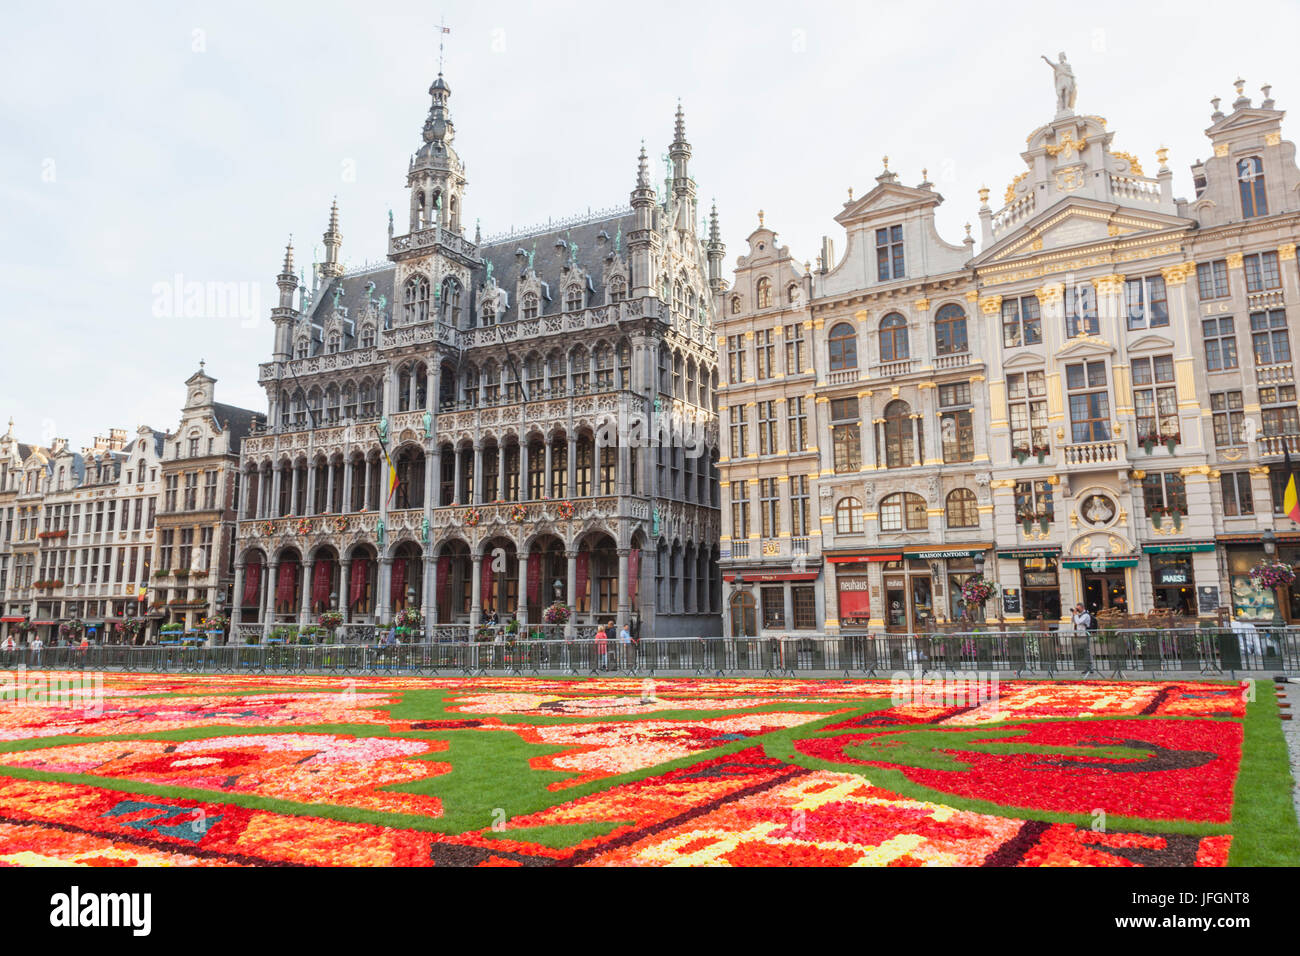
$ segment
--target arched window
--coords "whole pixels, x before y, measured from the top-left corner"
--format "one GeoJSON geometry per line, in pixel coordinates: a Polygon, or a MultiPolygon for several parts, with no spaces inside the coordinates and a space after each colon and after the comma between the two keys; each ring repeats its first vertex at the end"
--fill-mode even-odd
{"type": "Polygon", "coordinates": [[[680,314],[685,313],[685,306],[684,287],[682,281],[679,280],[674,283],[673,306],[674,311],[680,314]]]}
{"type": "Polygon", "coordinates": [[[935,315],[935,338],[937,355],[950,355],[968,352],[967,319],[962,307],[950,303],[942,306],[935,315]]]}
{"type": "Polygon", "coordinates": [[[609,303],[617,303],[623,301],[627,296],[626,280],[620,275],[616,275],[609,281],[609,303]]]}
{"type": "Polygon", "coordinates": [[[584,303],[584,296],[582,286],[577,283],[569,285],[566,291],[566,311],[572,312],[582,310],[584,303]]]}
{"type": "Polygon", "coordinates": [[[614,356],[612,347],[606,343],[600,343],[594,348],[593,355],[596,371],[596,388],[600,390],[608,390],[613,388],[613,378],[614,356]]]}
{"type": "Polygon", "coordinates": [[[327,352],[331,354],[340,352],[342,338],[341,333],[336,331],[330,333],[327,342],[327,352]]]}
{"type": "Polygon", "coordinates": [[[336,386],[331,384],[327,387],[325,395],[325,420],[329,423],[334,423],[338,421],[340,408],[339,401],[339,392],[336,386]]]}
{"type": "Polygon", "coordinates": [[[523,319],[534,319],[538,317],[539,311],[539,296],[534,292],[529,292],[524,294],[521,300],[521,310],[523,319]]]}
{"type": "Polygon", "coordinates": [[[898,493],[886,497],[881,501],[880,514],[880,531],[885,532],[912,531],[923,531],[928,529],[928,520],[924,497],[911,493],[898,493]]]}
{"type": "Polygon", "coordinates": [[[838,324],[832,328],[828,339],[830,371],[835,371],[845,369],[854,369],[858,367],[858,361],[856,352],[857,336],[855,328],[848,322],[838,324]]]}
{"type": "Polygon", "coordinates": [[[427,321],[429,316],[429,297],[430,291],[428,279],[422,275],[411,276],[404,286],[403,319],[404,324],[409,324],[427,321]]]}
{"type": "Polygon", "coordinates": [[[757,637],[756,608],[754,596],[746,589],[738,589],[733,594],[730,601],[731,619],[731,637],[757,637]]]}
{"type": "Polygon", "coordinates": [[[455,326],[460,313],[461,286],[456,279],[449,277],[443,281],[441,289],[441,302],[442,320],[444,324],[455,326]]]}
{"type": "Polygon", "coordinates": [[[570,367],[572,388],[575,393],[587,393],[590,379],[590,362],[588,353],[584,346],[578,345],[570,354],[570,367]]]}
{"type": "Polygon", "coordinates": [[[500,397],[500,373],[497,365],[494,361],[490,361],[484,366],[483,377],[483,393],[485,405],[497,405],[500,397]]]}
{"type": "Polygon", "coordinates": [[[494,325],[496,323],[497,313],[496,298],[488,298],[482,304],[480,314],[481,325],[486,326],[494,325]]]}
{"type": "Polygon", "coordinates": [[[375,344],[375,327],[368,324],[361,329],[360,343],[362,348],[373,348],[375,344]]]}
{"type": "Polygon", "coordinates": [[[904,400],[894,400],[885,407],[884,422],[886,461],[887,468],[909,467],[915,464],[915,445],[914,424],[909,406],[904,400]]]}
{"type": "Polygon", "coordinates": [[[836,505],[835,514],[836,534],[859,534],[863,532],[863,517],[860,500],[854,497],[847,497],[840,500],[836,505]]]}
{"type": "Polygon", "coordinates": [[[797,304],[800,293],[800,285],[796,282],[791,282],[787,288],[787,300],[788,304],[793,305],[797,304]]]}
{"type": "Polygon", "coordinates": [[[909,357],[907,324],[905,319],[899,313],[891,313],[882,320],[879,328],[880,348],[880,362],[887,363],[905,360],[909,357]]]}
{"type": "Polygon", "coordinates": [[[756,284],[756,308],[761,309],[769,308],[771,305],[771,282],[769,278],[765,277],[761,277],[756,284]]]}
{"type": "Polygon", "coordinates": [[[342,414],[345,419],[352,419],[356,417],[356,391],[352,383],[348,382],[343,386],[342,393],[342,414]]]}
{"type": "Polygon", "coordinates": [[[731,299],[731,314],[736,315],[740,314],[742,310],[741,300],[740,296],[733,296],[731,299]]]}
{"type": "Polygon", "coordinates": [[[1243,218],[1250,218],[1268,215],[1268,210],[1262,162],[1259,157],[1248,157],[1240,160],[1237,165],[1237,170],[1243,218]]]}
{"type": "Polygon", "coordinates": [[[968,528],[977,527],[979,523],[978,508],[975,494],[971,490],[964,488],[960,488],[951,492],[946,499],[945,512],[947,528],[968,528]]]}
{"type": "Polygon", "coordinates": [[[298,359],[304,359],[308,357],[310,349],[310,343],[308,337],[304,336],[298,339],[296,345],[295,357],[298,359]]]}

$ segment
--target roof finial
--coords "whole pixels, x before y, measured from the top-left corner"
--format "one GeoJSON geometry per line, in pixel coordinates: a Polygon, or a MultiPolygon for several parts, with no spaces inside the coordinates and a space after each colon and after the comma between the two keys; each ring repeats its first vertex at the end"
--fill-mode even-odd
{"type": "Polygon", "coordinates": [[[851,202],[853,201],[853,195],[854,191],[851,185],[848,189],[848,201],[851,202]]]}
{"type": "Polygon", "coordinates": [[[675,116],[674,145],[680,144],[684,144],[686,141],[684,125],[684,115],[681,100],[679,98],[675,116]]]}
{"type": "Polygon", "coordinates": [[[758,217],[760,229],[764,227],[764,219],[765,215],[764,210],[759,209],[758,213],[758,217]]]}
{"type": "Polygon", "coordinates": [[[642,138],[638,162],[637,188],[649,188],[647,160],[647,156],[644,139],[642,138]]]}
{"type": "Polygon", "coordinates": [[[449,27],[445,25],[445,16],[440,18],[439,31],[439,75],[442,76],[444,65],[444,52],[445,54],[444,42],[445,36],[451,32],[449,27]]]}

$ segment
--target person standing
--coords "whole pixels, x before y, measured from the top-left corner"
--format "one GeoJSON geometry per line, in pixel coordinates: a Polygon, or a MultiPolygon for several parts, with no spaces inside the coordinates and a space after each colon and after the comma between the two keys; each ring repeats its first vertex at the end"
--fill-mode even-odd
{"type": "Polygon", "coordinates": [[[32,653],[33,666],[40,666],[43,647],[44,645],[39,633],[37,631],[30,645],[32,653]]]}
{"type": "Polygon", "coordinates": [[[632,670],[635,670],[635,655],[632,646],[632,640],[630,630],[625,622],[620,628],[618,632],[618,640],[620,644],[620,651],[623,657],[625,667],[632,670]]]}
{"type": "Polygon", "coordinates": [[[1082,656],[1085,664],[1084,673],[1089,673],[1092,669],[1089,639],[1089,634],[1093,619],[1091,614],[1087,611],[1082,603],[1077,603],[1072,614],[1072,622],[1077,644],[1081,642],[1082,656]]]}
{"type": "Polygon", "coordinates": [[[607,635],[605,625],[601,624],[595,635],[595,648],[600,667],[603,671],[607,669],[607,635]]]}

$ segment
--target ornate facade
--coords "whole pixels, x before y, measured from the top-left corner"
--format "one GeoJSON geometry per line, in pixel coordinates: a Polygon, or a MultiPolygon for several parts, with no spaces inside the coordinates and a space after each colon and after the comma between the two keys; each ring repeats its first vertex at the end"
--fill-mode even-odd
{"type": "MultiPolygon", "coordinates": [[[[1058,108],[1051,121],[1030,132],[1016,173],[996,211],[980,191],[978,254],[970,228],[959,243],[945,242],[934,229],[934,209],[942,199],[928,182],[905,187],[887,165],[870,191],[835,216],[848,235],[839,261],[828,239],[811,280],[810,323],[816,463],[783,456],[814,488],[822,560],[819,629],[833,633],[926,628],[962,617],[961,584],[981,567],[1002,586],[1002,598],[985,611],[1008,623],[1067,620],[1072,604],[1131,612],[1167,608],[1205,617],[1269,618],[1273,596],[1252,589],[1246,572],[1264,557],[1259,534],[1273,527],[1284,561],[1300,556],[1300,532],[1281,514],[1282,456],[1300,442],[1290,324],[1300,287],[1294,247],[1300,221],[1300,171],[1267,87],[1259,107],[1238,87],[1230,114],[1216,106],[1206,133],[1214,156],[1192,166],[1195,197],[1176,200],[1163,148],[1152,177],[1096,115],[1075,114],[1074,76],[1063,59],[1053,66],[1058,108]]],[[[723,515],[729,567],[747,578],[782,549],[783,513],[739,531],[735,502],[723,515]]],[[[728,376],[726,428],[762,426],[765,396],[777,395],[776,431],[787,429],[790,387],[769,360],[767,382],[743,383],[744,407],[732,397],[741,381],[728,376]]],[[[726,337],[740,336],[744,363],[755,369],[769,319],[735,293],[726,337]]],[[[769,616],[751,588],[729,589],[729,633],[741,633],[754,607],[762,634],[798,631],[779,615],[769,616]]],[[[761,228],[737,271],[737,286],[787,282],[788,254],[757,262],[755,244],[773,241],[761,228]]],[[[723,484],[731,490],[780,467],[760,452],[755,462],[725,462],[723,484]]],[[[788,495],[774,494],[773,508],[792,508],[788,495]]],[[[1300,618],[1300,601],[1283,615],[1300,618]]]]}
{"type": "Polygon", "coordinates": [[[721,596],[716,582],[718,518],[714,297],[724,289],[716,216],[708,238],[699,234],[696,188],[687,168],[691,153],[680,108],[661,193],[653,188],[643,148],[630,207],[492,239],[466,235],[466,171],[455,148],[448,85],[439,73],[419,148],[409,163],[407,223],[400,232],[390,211],[387,263],[346,273],[339,259],[342,237],[335,206],[310,291],[295,278],[291,246],[278,281],[274,354],[259,370],[270,408],[269,429],[245,442],[235,585],[239,624],[309,623],[332,606],[350,623],[386,623],[402,608],[420,608],[428,625],[477,625],[491,616],[538,625],[547,606],[557,601],[575,609],[568,630],[613,619],[657,635],[717,633],[721,596]]]}

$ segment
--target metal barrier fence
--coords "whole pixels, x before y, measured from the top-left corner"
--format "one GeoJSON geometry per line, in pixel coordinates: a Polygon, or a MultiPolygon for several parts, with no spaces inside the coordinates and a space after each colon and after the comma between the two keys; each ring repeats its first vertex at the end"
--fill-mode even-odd
{"type": "MultiPolygon", "coordinates": [[[[239,645],[264,643],[268,638],[277,643],[298,643],[303,636],[310,638],[309,642],[337,644],[378,644],[388,633],[391,628],[373,624],[341,624],[331,635],[318,625],[273,624],[266,628],[261,624],[235,624],[225,642],[239,645]]],[[[434,643],[468,642],[480,635],[479,639],[495,640],[499,634],[504,641],[505,625],[438,624],[429,627],[426,641],[434,643]]],[[[565,640],[565,626],[539,624],[519,627],[518,639],[565,640]]],[[[575,639],[591,639],[597,629],[595,624],[575,626],[575,639]]],[[[426,642],[423,628],[419,632],[420,642],[426,642]]],[[[410,643],[409,631],[405,634],[404,643],[410,643]]],[[[222,640],[218,639],[211,642],[219,645],[222,640]]]]}
{"type": "Polygon", "coordinates": [[[1300,627],[1242,631],[1216,628],[1192,630],[1115,630],[1078,634],[1068,631],[971,632],[936,635],[900,634],[789,638],[649,638],[630,644],[592,640],[446,641],[389,646],[371,642],[312,644],[231,644],[219,646],[135,646],[109,645],[0,649],[0,669],[15,667],[160,673],[243,673],[566,674],[570,675],[683,673],[707,675],[791,676],[802,673],[871,676],[958,671],[1013,672],[1016,676],[1069,674],[1087,677],[1151,677],[1177,672],[1232,676],[1239,672],[1300,672],[1300,627]]]}

